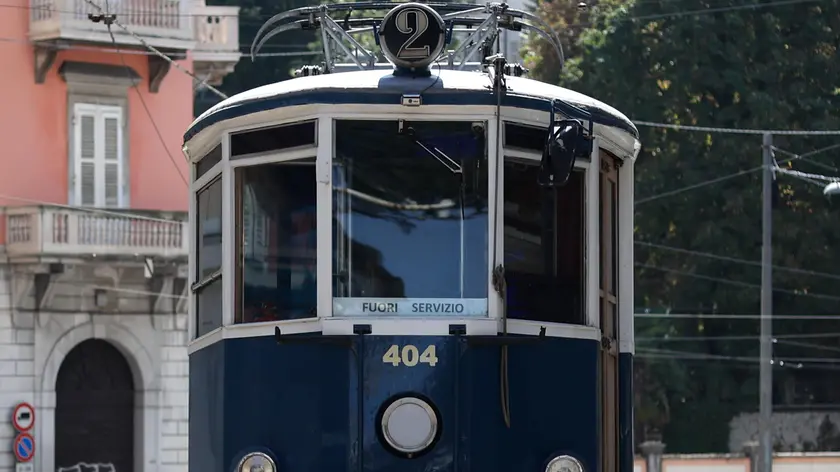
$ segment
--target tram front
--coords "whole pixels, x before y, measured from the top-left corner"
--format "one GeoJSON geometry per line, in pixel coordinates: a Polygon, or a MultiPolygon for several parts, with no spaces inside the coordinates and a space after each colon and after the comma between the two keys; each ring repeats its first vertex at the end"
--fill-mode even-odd
{"type": "MultiPolygon", "coordinates": [[[[255,89],[222,102],[197,119],[185,135],[185,152],[192,163],[191,236],[196,245],[191,253],[190,470],[198,472],[424,471],[575,472],[632,470],[632,168],[639,146],[635,127],[618,111],[581,94],[506,74],[515,69],[498,56],[485,61],[484,72],[427,71],[460,18],[500,18],[497,4],[478,6],[398,4],[374,24],[384,53],[396,71],[369,64],[368,70],[308,76],[255,89]],[[406,24],[430,33],[411,44],[427,52],[404,55],[405,43],[413,36],[406,24]]],[[[335,24],[329,14],[371,4],[341,4],[295,10],[285,20],[335,24]]]]}

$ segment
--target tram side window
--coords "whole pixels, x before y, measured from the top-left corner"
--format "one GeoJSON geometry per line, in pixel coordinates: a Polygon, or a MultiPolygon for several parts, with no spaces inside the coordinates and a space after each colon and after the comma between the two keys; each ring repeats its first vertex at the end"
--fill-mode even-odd
{"type": "Polygon", "coordinates": [[[236,173],[236,208],[238,260],[237,275],[237,310],[234,322],[242,323],[309,318],[317,316],[316,265],[316,190],[314,159],[310,161],[297,161],[237,168],[236,173]]]}
{"type": "Polygon", "coordinates": [[[554,189],[537,186],[538,165],[534,162],[506,160],[504,174],[504,222],[505,270],[508,289],[507,310],[510,318],[548,322],[584,324],[584,294],[585,280],[584,259],[585,237],[585,172],[574,170],[566,186],[554,189]]]}
{"type": "Polygon", "coordinates": [[[196,283],[193,290],[196,300],[196,337],[206,334],[222,325],[222,282],[221,278],[222,246],[222,184],[221,177],[217,179],[197,192],[196,198],[197,242],[197,264],[196,283]]]}

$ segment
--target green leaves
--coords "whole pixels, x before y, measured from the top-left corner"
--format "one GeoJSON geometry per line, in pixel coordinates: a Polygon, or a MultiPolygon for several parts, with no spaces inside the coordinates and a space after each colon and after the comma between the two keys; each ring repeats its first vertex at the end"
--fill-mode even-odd
{"type": "MultiPolygon", "coordinates": [[[[838,46],[840,42],[840,6],[834,1],[744,10],[742,2],[648,1],[601,3],[584,19],[587,28],[566,34],[573,57],[562,74],[545,67],[541,43],[530,43],[535,76],[594,96],[638,120],[729,128],[840,129],[838,46]],[[709,14],[690,13],[710,8],[719,10],[709,14]]],[[[704,133],[642,128],[643,151],[636,167],[636,240],[750,261],[760,259],[761,173],[745,171],[761,166],[761,136],[704,133]],[[670,193],[696,185],[695,189],[670,193]]],[[[727,447],[707,431],[719,431],[725,438],[728,422],[736,412],[753,410],[758,402],[756,391],[741,387],[757,385],[757,364],[732,360],[757,356],[756,341],[667,343],[676,352],[697,352],[721,358],[674,362],[675,354],[646,359],[644,355],[664,346],[639,342],[638,376],[647,379],[636,405],[645,412],[638,419],[654,426],[666,424],[666,442],[672,452],[705,452],[727,447]],[[667,405],[656,398],[666,395],[667,405]]],[[[636,300],[643,306],[685,307],[681,311],[715,310],[719,313],[758,314],[760,273],[758,266],[637,245],[636,300]]],[[[780,202],[774,213],[774,263],[831,273],[840,255],[838,213],[823,197],[819,186],[779,174],[780,202]]],[[[774,296],[776,314],[840,314],[840,299],[812,296],[836,293],[837,280],[776,269],[774,283],[781,291],[774,296]]],[[[710,335],[758,335],[758,320],[682,320],[638,319],[637,335],[666,332],[684,336],[710,335]]],[[[836,143],[838,139],[776,136],[773,143],[781,149],[800,154],[836,143]]],[[[777,321],[776,333],[840,332],[840,322],[777,321]]],[[[561,2],[540,5],[538,10],[558,28],[581,21],[580,15],[561,2]]],[[[813,155],[822,165],[794,159],[795,170],[840,175],[838,153],[813,155]]],[[[792,375],[815,390],[840,392],[840,382],[802,371],[777,373],[780,382],[792,375]]],[[[819,348],[787,347],[779,356],[820,357],[819,348]]],[[[802,402],[802,398],[781,396],[775,403],[802,402]]],[[[815,342],[837,343],[837,338],[815,342]]],[[[777,153],[778,161],[791,156],[777,153]]],[[[840,401],[836,392],[830,401],[840,401]]]]}

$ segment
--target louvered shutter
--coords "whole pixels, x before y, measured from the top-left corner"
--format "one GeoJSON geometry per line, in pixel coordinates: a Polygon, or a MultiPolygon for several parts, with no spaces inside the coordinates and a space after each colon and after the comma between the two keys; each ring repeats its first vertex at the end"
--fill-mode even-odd
{"type": "Polygon", "coordinates": [[[104,127],[104,160],[103,164],[104,170],[104,206],[109,207],[121,207],[122,197],[121,173],[122,174],[120,137],[121,133],[120,117],[111,113],[104,113],[103,121],[104,127]]]}
{"type": "Polygon", "coordinates": [[[123,167],[124,163],[122,110],[118,107],[87,104],[76,104],[74,108],[75,167],[74,184],[76,204],[99,207],[123,207],[125,186],[123,167]]]}
{"type": "Polygon", "coordinates": [[[96,205],[96,199],[96,115],[95,110],[87,107],[77,107],[75,114],[75,145],[76,164],[75,183],[75,192],[78,203],[82,205],[96,205]]]}

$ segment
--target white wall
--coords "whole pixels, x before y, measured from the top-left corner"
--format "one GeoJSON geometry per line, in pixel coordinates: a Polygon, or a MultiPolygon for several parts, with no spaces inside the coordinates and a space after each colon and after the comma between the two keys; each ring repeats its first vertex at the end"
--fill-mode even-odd
{"type": "MultiPolygon", "coordinates": [[[[90,314],[92,290],[86,282],[103,284],[102,272],[119,274],[115,286],[132,290],[147,291],[141,268],[118,270],[101,266],[81,268],[64,273],[48,293],[49,308],[79,310],[78,314],[70,313],[13,313],[12,306],[31,303],[31,275],[20,274],[17,269],[10,284],[10,267],[0,265],[0,411],[3,415],[0,425],[0,444],[9,445],[15,433],[10,422],[14,404],[24,401],[32,403],[36,410],[36,424],[33,432],[36,442],[35,470],[41,472],[54,471],[54,434],[55,380],[64,357],[74,347],[86,339],[97,338],[109,341],[123,353],[132,368],[135,380],[135,472],[187,472],[188,408],[187,314],[143,314],[142,309],[148,310],[148,297],[135,295],[119,296],[119,308],[136,314],[122,315],[90,314]]],[[[14,459],[9,446],[0,447],[0,472],[14,471],[14,459]]]]}
{"type": "Polygon", "coordinates": [[[14,406],[21,401],[34,402],[34,325],[31,317],[14,317],[10,311],[11,304],[10,293],[10,279],[8,270],[0,265],[0,415],[0,445],[0,472],[13,471],[15,459],[10,446],[16,433],[13,428],[11,419],[14,406]]]}
{"type": "MultiPolygon", "coordinates": [[[[772,438],[774,444],[781,444],[783,451],[802,451],[805,443],[809,442],[816,445],[820,426],[827,415],[831,422],[840,428],[840,412],[803,412],[774,412],[772,416],[772,438]]],[[[744,442],[758,439],[758,413],[742,413],[731,420],[729,443],[730,451],[737,452],[741,450],[744,442]]]]}

